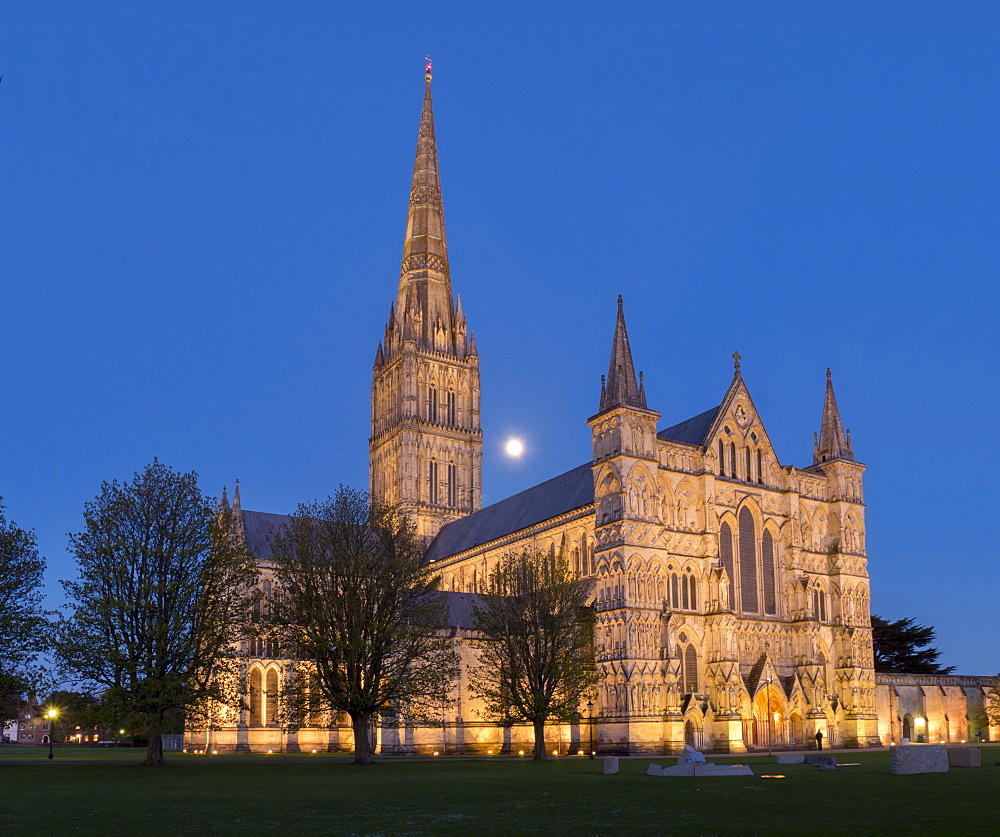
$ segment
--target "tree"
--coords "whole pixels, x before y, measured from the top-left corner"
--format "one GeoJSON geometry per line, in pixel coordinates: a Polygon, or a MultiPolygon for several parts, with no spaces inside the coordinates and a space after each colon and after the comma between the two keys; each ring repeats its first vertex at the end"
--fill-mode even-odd
{"type": "Polygon", "coordinates": [[[872,613],[871,618],[875,670],[882,672],[946,674],[953,671],[954,667],[941,667],[938,662],[940,652],[930,644],[934,641],[935,635],[934,628],[916,623],[913,618],[905,618],[892,622],[872,613]]]}
{"type": "Polygon", "coordinates": [[[984,709],[987,718],[990,725],[1000,725],[1000,676],[999,674],[993,685],[992,689],[988,695],[984,709]]]}
{"type": "Polygon", "coordinates": [[[0,720],[14,716],[20,707],[24,693],[35,685],[36,666],[39,655],[45,647],[49,631],[49,624],[41,607],[42,595],[41,591],[45,562],[38,554],[33,533],[21,529],[12,521],[7,521],[0,497],[0,716],[0,720]]]}
{"type": "Polygon", "coordinates": [[[367,495],[343,486],[328,500],[300,506],[285,530],[276,538],[272,548],[275,579],[275,625],[289,658],[300,660],[294,680],[285,686],[286,707],[294,716],[321,711],[348,713],[354,730],[355,764],[372,763],[368,736],[373,722],[381,718],[426,718],[446,697],[458,665],[453,641],[447,634],[447,611],[437,588],[439,577],[421,563],[425,549],[416,536],[412,523],[395,508],[370,501],[367,495]]]}
{"type": "Polygon", "coordinates": [[[482,602],[473,612],[478,638],[472,642],[480,661],[472,668],[470,690],[484,701],[486,714],[505,726],[521,719],[534,725],[534,759],[545,759],[544,726],[549,719],[568,721],[577,718],[581,701],[598,680],[592,649],[594,612],[586,606],[589,588],[570,569],[565,561],[542,554],[524,552],[503,557],[489,576],[482,602]]]}
{"type": "Polygon", "coordinates": [[[227,520],[199,490],[196,473],[178,473],[155,460],[128,483],[105,482],[99,495],[84,507],[84,531],[70,536],[78,567],[78,579],[61,582],[71,598],[71,614],[60,622],[55,649],[62,664],[101,691],[103,710],[144,725],[150,738],[144,765],[164,764],[161,735],[171,714],[183,709],[195,715],[214,701],[239,702],[238,653],[253,603],[256,568],[239,539],[232,534],[227,520]]]}

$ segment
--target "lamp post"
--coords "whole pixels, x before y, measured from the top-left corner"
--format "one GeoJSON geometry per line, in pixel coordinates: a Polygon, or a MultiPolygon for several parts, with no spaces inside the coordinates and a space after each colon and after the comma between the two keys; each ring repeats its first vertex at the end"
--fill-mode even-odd
{"type": "Polygon", "coordinates": [[[54,730],[55,720],[58,713],[56,709],[53,708],[48,710],[46,714],[50,721],[49,728],[49,748],[48,759],[50,760],[54,759],[53,748],[54,730]]]}
{"type": "Polygon", "coordinates": [[[766,679],[767,721],[768,719],[768,751],[769,755],[772,755],[772,715],[770,703],[770,686],[772,679],[769,675],[766,679]]]}
{"type": "Polygon", "coordinates": [[[594,759],[593,735],[593,702],[588,700],[587,704],[588,712],[589,742],[589,751],[588,756],[590,759],[594,759]]]}

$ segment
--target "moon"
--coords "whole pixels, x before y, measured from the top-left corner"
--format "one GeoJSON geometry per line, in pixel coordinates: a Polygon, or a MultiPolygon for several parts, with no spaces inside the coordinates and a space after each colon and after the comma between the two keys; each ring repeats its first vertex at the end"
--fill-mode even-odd
{"type": "Polygon", "coordinates": [[[508,456],[513,457],[519,457],[523,451],[523,445],[521,441],[517,439],[511,439],[506,442],[505,449],[508,456]]]}

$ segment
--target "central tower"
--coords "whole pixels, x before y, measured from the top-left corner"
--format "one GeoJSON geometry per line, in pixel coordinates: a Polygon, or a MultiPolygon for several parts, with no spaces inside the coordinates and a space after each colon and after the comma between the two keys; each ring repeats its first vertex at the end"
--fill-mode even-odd
{"type": "Polygon", "coordinates": [[[481,450],[479,361],[473,336],[468,330],[459,298],[457,305],[452,294],[432,109],[430,67],[428,63],[397,298],[391,306],[383,338],[376,350],[373,372],[370,453],[370,493],[376,500],[397,505],[414,519],[418,534],[429,542],[445,524],[481,508],[481,450]]]}

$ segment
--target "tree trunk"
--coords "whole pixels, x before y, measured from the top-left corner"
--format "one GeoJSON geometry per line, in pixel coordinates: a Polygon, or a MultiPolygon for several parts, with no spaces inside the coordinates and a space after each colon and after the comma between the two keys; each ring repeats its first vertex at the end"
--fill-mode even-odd
{"type": "Polygon", "coordinates": [[[354,744],[355,756],[353,764],[358,765],[368,765],[373,763],[372,757],[369,746],[369,738],[370,716],[366,715],[351,715],[354,736],[354,744]]]}
{"type": "Polygon", "coordinates": [[[533,722],[534,732],[534,760],[543,760],[547,759],[547,755],[544,737],[544,731],[545,723],[544,719],[537,719],[533,722]]]}
{"type": "Polygon", "coordinates": [[[149,742],[145,759],[142,763],[143,766],[162,766],[167,764],[164,758],[161,732],[162,728],[162,719],[156,719],[150,721],[149,728],[149,742]]]}

